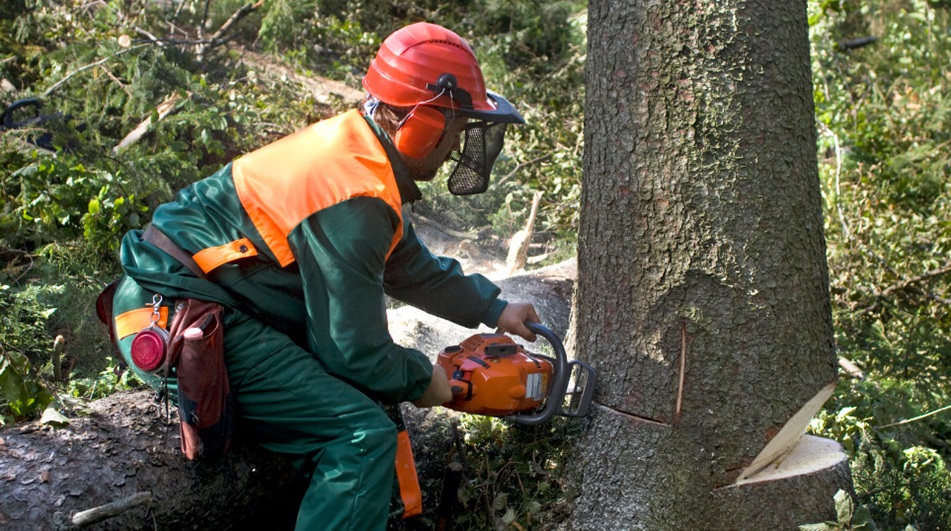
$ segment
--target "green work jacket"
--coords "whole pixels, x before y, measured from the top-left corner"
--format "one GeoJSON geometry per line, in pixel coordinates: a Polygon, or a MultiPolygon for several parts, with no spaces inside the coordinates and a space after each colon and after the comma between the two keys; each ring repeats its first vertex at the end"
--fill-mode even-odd
{"type": "Polygon", "coordinates": [[[194,259],[205,273],[205,279],[195,275],[175,259],[142,238],[142,231],[132,231],[123,238],[120,254],[124,272],[144,288],[172,298],[193,298],[215,301],[271,325],[314,354],[327,371],[386,404],[420,398],[431,380],[432,364],[424,353],[394,344],[387,327],[385,294],[466,327],[494,326],[506,302],[498,298],[500,289],[482,275],[465,275],[457,261],[431,255],[402,214],[402,204],[419,199],[420,193],[385,134],[355,110],[313,125],[239,159],[178,193],[175,200],[156,208],[151,223],[194,259]]]}

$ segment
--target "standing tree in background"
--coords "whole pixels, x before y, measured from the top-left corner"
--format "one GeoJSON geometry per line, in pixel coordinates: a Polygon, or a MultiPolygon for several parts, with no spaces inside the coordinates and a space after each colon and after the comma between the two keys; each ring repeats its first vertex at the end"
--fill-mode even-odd
{"type": "Polygon", "coordinates": [[[572,528],[669,530],[796,529],[796,525],[836,519],[833,496],[839,489],[852,490],[848,464],[837,442],[802,435],[809,421],[834,388],[836,370],[819,182],[805,1],[641,2],[593,0],[589,1],[584,173],[575,326],[578,353],[598,367],[597,407],[590,426],[575,450],[582,479],[569,524],[572,528]]]}

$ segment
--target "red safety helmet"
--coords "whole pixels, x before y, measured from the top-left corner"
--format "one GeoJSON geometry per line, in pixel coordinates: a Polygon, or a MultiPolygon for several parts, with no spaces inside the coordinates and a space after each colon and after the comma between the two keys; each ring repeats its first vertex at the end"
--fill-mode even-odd
{"type": "Polygon", "coordinates": [[[363,86],[368,92],[382,102],[395,107],[411,108],[421,104],[454,109],[467,117],[498,123],[525,123],[518,112],[502,97],[486,90],[483,76],[477,59],[467,42],[455,33],[438,25],[421,22],[401,28],[385,39],[363,80],[363,86]]]}
{"type": "Polygon", "coordinates": [[[386,38],[363,79],[363,85],[367,92],[381,102],[394,107],[413,109],[400,125],[393,142],[401,152],[413,158],[423,158],[438,144],[446,124],[443,113],[435,108],[452,109],[454,113],[469,118],[463,149],[452,157],[457,164],[448,181],[449,190],[457,196],[484,192],[487,188],[492,167],[502,148],[507,124],[523,124],[524,120],[515,108],[504,98],[486,89],[480,66],[470,46],[457,34],[438,25],[421,22],[401,28],[386,38]]]}

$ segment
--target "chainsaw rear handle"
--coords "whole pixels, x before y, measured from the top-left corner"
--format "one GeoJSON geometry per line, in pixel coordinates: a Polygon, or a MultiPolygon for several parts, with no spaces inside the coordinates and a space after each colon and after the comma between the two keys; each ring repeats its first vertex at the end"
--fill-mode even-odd
{"type": "Polygon", "coordinates": [[[562,414],[562,406],[567,388],[568,381],[571,371],[564,346],[559,337],[546,326],[526,320],[525,324],[528,329],[534,333],[545,338],[551,345],[555,354],[555,358],[549,358],[553,366],[552,380],[544,406],[540,411],[533,413],[516,414],[505,417],[519,424],[532,426],[542,424],[549,421],[555,414],[562,414]]]}
{"type": "Polygon", "coordinates": [[[20,100],[14,102],[7,107],[0,116],[0,123],[3,129],[18,129],[30,125],[36,125],[41,119],[39,113],[42,104],[38,98],[28,98],[20,100]],[[26,107],[33,107],[34,109],[32,117],[18,121],[14,121],[14,113],[20,109],[26,107]]]}

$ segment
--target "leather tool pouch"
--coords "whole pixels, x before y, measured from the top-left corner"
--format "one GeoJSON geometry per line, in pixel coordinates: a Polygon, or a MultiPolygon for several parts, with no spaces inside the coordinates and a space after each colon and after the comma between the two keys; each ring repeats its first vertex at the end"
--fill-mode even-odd
{"type": "Polygon", "coordinates": [[[182,451],[188,459],[207,459],[223,455],[229,447],[233,433],[234,405],[224,358],[224,327],[222,321],[222,305],[195,299],[187,299],[178,305],[170,327],[170,340],[167,362],[174,367],[178,385],[178,401],[182,451]]]}
{"type": "MultiPolygon", "coordinates": [[[[233,433],[234,405],[224,358],[223,341],[222,305],[195,299],[186,299],[178,305],[169,330],[170,341],[163,372],[168,375],[174,367],[178,386],[178,403],[182,452],[189,459],[207,459],[221,456],[228,450],[233,433]]],[[[97,313],[100,320],[108,326],[111,339],[115,342],[112,302],[117,282],[113,282],[106,287],[97,299],[97,313]]]]}
{"type": "MultiPolygon", "coordinates": [[[[224,358],[224,328],[222,320],[223,307],[219,304],[195,299],[184,299],[176,305],[175,314],[169,327],[168,351],[164,363],[164,374],[169,375],[173,367],[178,386],[178,405],[180,417],[181,450],[188,459],[207,459],[221,456],[228,450],[232,438],[235,409],[224,358]]],[[[155,227],[149,225],[143,233],[142,238],[172,256],[201,279],[204,274],[188,253],[184,252],[155,227]]],[[[97,298],[97,313],[101,321],[109,326],[111,340],[116,341],[112,302],[118,281],[113,281],[97,298]]]]}

